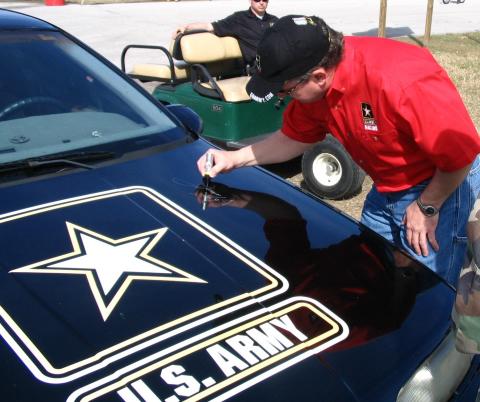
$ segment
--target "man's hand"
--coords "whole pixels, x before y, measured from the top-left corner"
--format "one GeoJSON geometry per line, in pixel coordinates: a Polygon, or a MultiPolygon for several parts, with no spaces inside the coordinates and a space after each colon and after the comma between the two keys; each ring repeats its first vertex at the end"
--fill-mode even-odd
{"type": "Polygon", "coordinates": [[[213,167],[210,172],[211,179],[220,173],[229,172],[230,170],[246,166],[253,166],[284,162],[302,154],[307,149],[313,145],[309,143],[301,143],[290,138],[278,130],[260,141],[233,151],[225,151],[217,149],[209,149],[205,154],[201,156],[197,162],[198,169],[201,175],[205,175],[205,168],[206,154],[210,153],[213,157],[213,167]]]}
{"type": "Polygon", "coordinates": [[[216,149],[210,149],[197,160],[197,166],[201,176],[205,176],[206,156],[207,154],[211,154],[213,159],[212,163],[212,167],[208,174],[212,178],[216,177],[220,173],[224,173],[238,167],[235,161],[235,151],[227,151],[216,149]]]}
{"type": "Polygon", "coordinates": [[[428,217],[423,214],[416,202],[414,202],[407,207],[403,222],[405,226],[407,240],[410,246],[413,248],[417,255],[428,256],[428,243],[430,243],[432,247],[437,252],[439,249],[435,234],[438,223],[439,214],[432,217],[428,217]]]}
{"type": "MultiPolygon", "coordinates": [[[[409,244],[415,251],[419,255],[428,256],[428,241],[436,252],[440,249],[437,242],[435,234],[439,218],[439,214],[432,217],[428,217],[423,214],[415,200],[407,209],[403,221],[405,227],[407,240],[409,244]]],[[[449,172],[444,172],[438,169],[421,195],[421,198],[425,204],[430,204],[440,209],[445,200],[455,191],[465,178],[471,168],[471,163],[457,170],[449,172]]]]}
{"type": "Polygon", "coordinates": [[[172,39],[175,39],[178,35],[182,33],[186,30],[186,26],[182,26],[177,28],[176,29],[172,34],[172,39]]]}
{"type": "Polygon", "coordinates": [[[172,34],[172,39],[175,39],[180,33],[184,33],[188,31],[197,30],[201,30],[211,32],[215,31],[214,30],[213,26],[211,23],[207,22],[199,22],[195,23],[190,23],[186,25],[177,28],[172,34]]]}

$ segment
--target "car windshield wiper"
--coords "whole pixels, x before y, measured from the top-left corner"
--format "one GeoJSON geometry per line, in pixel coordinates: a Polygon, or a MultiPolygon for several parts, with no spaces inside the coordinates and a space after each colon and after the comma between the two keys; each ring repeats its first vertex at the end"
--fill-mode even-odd
{"type": "Polygon", "coordinates": [[[40,168],[44,166],[61,165],[69,165],[86,169],[92,169],[95,167],[88,164],[82,163],[114,158],[117,154],[113,152],[99,151],[101,152],[84,152],[66,153],[58,154],[35,158],[28,159],[0,164],[0,173],[25,169],[33,169],[40,168]]]}

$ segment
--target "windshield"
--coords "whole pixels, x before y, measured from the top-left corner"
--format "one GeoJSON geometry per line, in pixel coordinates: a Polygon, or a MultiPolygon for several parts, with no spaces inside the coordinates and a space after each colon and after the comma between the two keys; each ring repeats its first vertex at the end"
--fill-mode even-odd
{"type": "Polygon", "coordinates": [[[11,31],[0,34],[0,159],[0,163],[15,161],[63,152],[69,152],[84,148],[101,146],[105,149],[114,142],[154,135],[161,137],[160,143],[174,141],[180,135],[174,123],[151,101],[115,72],[81,47],[59,33],[47,31],[11,31]]]}

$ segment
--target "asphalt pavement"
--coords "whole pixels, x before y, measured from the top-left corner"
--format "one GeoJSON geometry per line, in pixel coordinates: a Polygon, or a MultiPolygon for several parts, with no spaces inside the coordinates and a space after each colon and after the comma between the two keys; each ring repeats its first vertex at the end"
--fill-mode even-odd
{"type": "MultiPolygon", "coordinates": [[[[135,3],[99,4],[92,5],[67,3],[63,6],[47,6],[40,2],[0,1],[0,7],[14,10],[43,19],[73,34],[117,65],[120,65],[121,50],[128,44],[168,45],[172,33],[177,26],[190,22],[212,21],[248,7],[248,0],[228,0],[174,1],[135,3]]],[[[318,15],[325,19],[329,25],[345,34],[366,35],[376,35],[379,21],[380,0],[271,0],[268,11],[278,16],[297,14],[318,15]]],[[[480,30],[480,0],[467,0],[463,3],[457,3],[453,0],[448,4],[443,4],[441,0],[435,0],[433,12],[432,34],[470,32],[480,30]]],[[[387,17],[387,36],[424,35],[427,6],[427,0],[388,0],[387,17]]],[[[159,53],[156,61],[152,53],[140,53],[135,56],[135,62],[161,62],[162,58],[159,53]]]]}

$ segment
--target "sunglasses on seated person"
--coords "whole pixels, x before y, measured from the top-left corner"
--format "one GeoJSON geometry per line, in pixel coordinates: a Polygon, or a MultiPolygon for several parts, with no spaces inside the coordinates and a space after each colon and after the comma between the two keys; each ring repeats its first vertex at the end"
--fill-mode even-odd
{"type": "Polygon", "coordinates": [[[263,2],[268,3],[269,0],[252,0],[256,3],[263,2]]]}

